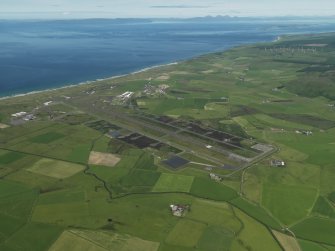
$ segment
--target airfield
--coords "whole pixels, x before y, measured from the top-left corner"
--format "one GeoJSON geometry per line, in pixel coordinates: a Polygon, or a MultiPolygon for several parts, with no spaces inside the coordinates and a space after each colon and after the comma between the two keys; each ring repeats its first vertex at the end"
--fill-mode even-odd
{"type": "Polygon", "coordinates": [[[287,36],[278,41],[235,48],[225,52],[206,55],[176,64],[156,68],[117,78],[101,80],[88,84],[0,100],[0,250],[13,251],[27,250],[46,251],[75,250],[106,251],[171,251],[252,250],[335,251],[335,42],[335,34],[287,36]],[[171,211],[171,204],[187,208],[181,217],[176,217],[171,211]]]}

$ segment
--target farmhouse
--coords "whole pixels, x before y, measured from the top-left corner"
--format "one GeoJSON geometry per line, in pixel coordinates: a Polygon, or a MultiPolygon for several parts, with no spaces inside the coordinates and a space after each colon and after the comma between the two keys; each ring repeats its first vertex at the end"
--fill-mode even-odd
{"type": "Polygon", "coordinates": [[[183,217],[185,214],[187,209],[188,210],[190,209],[189,205],[175,205],[171,204],[170,206],[172,214],[173,214],[173,216],[179,217],[183,217]]]}
{"type": "Polygon", "coordinates": [[[28,114],[22,118],[24,119],[22,120],[28,121],[36,119],[36,117],[32,114],[28,114]]]}
{"type": "Polygon", "coordinates": [[[285,167],[285,165],[286,165],[284,161],[280,160],[271,160],[271,166],[274,167],[285,167]]]}
{"type": "Polygon", "coordinates": [[[11,115],[12,117],[16,117],[17,118],[22,117],[28,114],[26,113],[28,112],[19,112],[11,115]]]}
{"type": "Polygon", "coordinates": [[[302,134],[308,136],[314,135],[313,134],[313,132],[312,131],[304,130],[301,131],[299,130],[294,131],[298,134],[302,134]]]}
{"type": "Polygon", "coordinates": [[[215,181],[220,182],[222,181],[222,178],[217,175],[213,173],[210,173],[209,175],[211,179],[215,181]]]}
{"type": "Polygon", "coordinates": [[[302,131],[303,134],[307,136],[310,136],[314,133],[311,131],[302,131]]]}

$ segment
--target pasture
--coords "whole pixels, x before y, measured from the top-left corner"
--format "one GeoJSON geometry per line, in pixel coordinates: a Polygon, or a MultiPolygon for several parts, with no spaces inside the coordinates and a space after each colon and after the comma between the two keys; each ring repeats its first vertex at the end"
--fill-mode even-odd
{"type": "Polygon", "coordinates": [[[164,173],[163,172],[155,185],[152,190],[154,192],[189,192],[191,188],[194,178],[195,177],[182,175],[164,173]]]}
{"type": "Polygon", "coordinates": [[[65,135],[55,132],[50,132],[36,136],[30,140],[33,142],[36,143],[47,144],[62,138],[66,136],[65,135]]]}
{"type": "Polygon", "coordinates": [[[142,239],[123,234],[117,234],[106,231],[99,231],[77,230],[73,229],[64,232],[51,247],[48,251],[58,251],[69,250],[80,251],[84,250],[91,251],[100,251],[113,250],[128,251],[132,250],[147,251],[157,251],[159,247],[159,243],[143,240],[142,239]]]}
{"type": "Polygon", "coordinates": [[[64,231],[54,244],[50,247],[49,251],[60,251],[67,250],[80,251],[84,250],[97,251],[106,251],[106,249],[90,241],[80,237],[74,234],[70,231],[64,231]]]}
{"type": "Polygon", "coordinates": [[[268,184],[264,184],[263,186],[262,205],[268,209],[276,218],[286,225],[292,224],[307,216],[312,208],[316,200],[317,196],[317,190],[313,188],[298,186],[278,185],[268,184]]]}
{"type": "Polygon", "coordinates": [[[327,244],[333,246],[335,246],[335,238],[334,240],[335,232],[335,220],[333,219],[324,218],[318,217],[312,217],[303,221],[292,227],[292,229],[296,234],[297,236],[306,240],[315,241],[320,243],[327,244]]]}
{"type": "Polygon", "coordinates": [[[16,152],[7,152],[7,153],[0,155],[0,165],[7,165],[12,163],[24,157],[24,155],[16,152]]]}
{"type": "Polygon", "coordinates": [[[167,237],[166,240],[167,243],[172,245],[179,246],[191,247],[195,248],[197,244],[201,237],[206,227],[206,225],[205,224],[190,220],[185,219],[181,219],[177,224],[172,230],[167,237]]]}

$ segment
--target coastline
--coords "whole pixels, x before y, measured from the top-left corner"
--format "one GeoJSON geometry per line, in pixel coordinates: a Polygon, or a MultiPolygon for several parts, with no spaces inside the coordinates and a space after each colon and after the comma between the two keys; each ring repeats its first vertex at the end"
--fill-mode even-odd
{"type": "Polygon", "coordinates": [[[102,81],[111,80],[132,75],[133,75],[144,72],[154,69],[168,66],[175,65],[179,64],[181,62],[171,62],[173,63],[162,64],[149,67],[148,67],[125,74],[117,75],[100,79],[86,81],[74,84],[71,84],[53,88],[48,88],[43,90],[31,91],[26,93],[22,93],[4,96],[5,97],[0,97],[0,101],[1,101],[13,98],[22,97],[40,93],[47,92],[55,91],[64,89],[76,87],[76,86],[87,85],[98,82],[102,81]]]}
{"type": "MultiPolygon", "coordinates": [[[[91,80],[86,81],[62,86],[53,88],[49,88],[41,90],[31,91],[29,92],[10,95],[4,96],[5,97],[0,97],[0,101],[18,97],[22,97],[40,93],[54,91],[70,88],[77,87],[75,86],[87,85],[98,82],[102,81],[111,80],[136,74],[150,70],[163,67],[172,65],[176,65],[184,61],[183,60],[170,63],[155,65],[150,67],[146,67],[142,69],[134,71],[129,73],[118,75],[113,76],[99,79],[91,80]]],[[[280,35],[268,42],[273,43],[278,42],[283,39],[284,35],[280,35]]],[[[197,55],[200,56],[204,56],[202,55],[197,55]]],[[[212,53],[208,53],[206,54],[210,54],[212,53]]]]}

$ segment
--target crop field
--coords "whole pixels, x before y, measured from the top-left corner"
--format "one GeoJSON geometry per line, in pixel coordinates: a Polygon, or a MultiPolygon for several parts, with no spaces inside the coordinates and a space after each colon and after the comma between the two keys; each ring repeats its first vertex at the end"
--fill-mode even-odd
{"type": "Polygon", "coordinates": [[[284,250],[295,251],[300,251],[300,247],[299,244],[296,239],[292,237],[281,233],[276,231],[272,231],[275,236],[281,245],[284,249],[284,250]]]}
{"type": "Polygon", "coordinates": [[[106,249],[90,241],[80,237],[74,234],[69,231],[67,231],[62,233],[62,234],[57,241],[53,244],[49,250],[50,251],[75,250],[74,251],[88,250],[97,251],[105,251],[106,249]]]}
{"type": "Polygon", "coordinates": [[[83,170],[85,168],[82,166],[77,164],[73,164],[68,162],[60,161],[49,159],[42,159],[37,162],[31,167],[27,168],[27,170],[34,173],[39,174],[58,179],[67,178],[83,170]]]}
{"type": "Polygon", "coordinates": [[[89,160],[89,164],[96,165],[100,165],[112,167],[116,165],[120,160],[120,158],[112,154],[97,152],[92,151],[90,154],[89,160]]]}
{"type": "Polygon", "coordinates": [[[4,129],[10,127],[8,125],[1,123],[0,124],[0,129],[4,129]]]}
{"type": "Polygon", "coordinates": [[[335,54],[334,34],[286,36],[279,41],[234,48],[230,50],[202,56],[176,64],[121,77],[63,89],[0,100],[0,251],[58,251],[62,250],[119,251],[193,251],[269,251],[283,250],[302,251],[335,251],[335,96],[333,87],[335,54]],[[21,111],[31,112],[36,106],[43,107],[35,113],[35,120],[16,123],[11,114],[21,111]],[[54,100],[56,105],[49,109],[56,117],[51,118],[42,103],[54,100]],[[170,205],[176,205],[185,210],[181,217],[175,216],[170,205]],[[133,96],[120,100],[124,92],[134,92],[133,96]],[[275,162],[286,164],[276,167],[275,162]],[[321,48],[312,44],[325,44],[321,48]]]}

